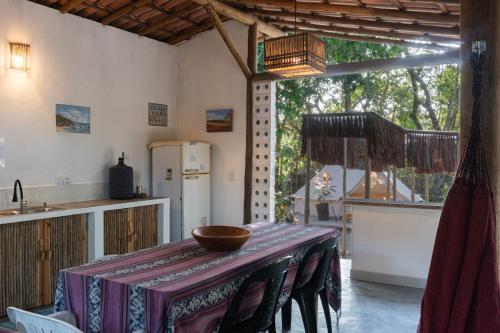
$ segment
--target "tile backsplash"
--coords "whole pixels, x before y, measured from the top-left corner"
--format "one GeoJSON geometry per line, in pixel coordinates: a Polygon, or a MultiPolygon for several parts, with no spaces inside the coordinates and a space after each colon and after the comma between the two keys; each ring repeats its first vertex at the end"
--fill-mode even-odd
{"type": "MultiPolygon", "coordinates": [[[[109,183],[87,183],[77,184],[79,183],[61,186],[50,185],[34,186],[29,186],[23,187],[24,195],[24,199],[28,201],[28,205],[31,206],[41,205],[45,202],[50,205],[60,203],[73,202],[103,199],[109,198],[109,183]]],[[[19,203],[12,203],[13,187],[9,188],[0,188],[0,209],[18,208],[19,203]]]]}

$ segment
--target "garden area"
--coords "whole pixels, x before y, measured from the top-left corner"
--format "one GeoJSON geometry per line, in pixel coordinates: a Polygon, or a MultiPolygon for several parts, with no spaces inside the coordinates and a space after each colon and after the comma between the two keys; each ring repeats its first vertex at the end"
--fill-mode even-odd
{"type": "MultiPolygon", "coordinates": [[[[460,82],[458,65],[438,65],[419,68],[412,68],[378,72],[309,78],[281,81],[277,82],[276,113],[276,214],[276,220],[286,220],[292,206],[292,195],[305,184],[305,159],[301,152],[301,137],[302,115],[309,114],[352,112],[374,112],[402,127],[409,129],[441,131],[458,131],[459,121],[459,96],[460,82]]],[[[395,46],[329,39],[325,39],[327,46],[327,62],[333,64],[399,57],[419,54],[423,51],[395,46]]],[[[454,174],[431,174],[429,178],[429,202],[443,202],[454,178],[454,174]]],[[[409,185],[411,174],[410,168],[398,169],[398,179],[409,185]]],[[[415,189],[417,194],[423,194],[425,180],[423,174],[416,174],[415,189]]],[[[313,175],[325,166],[312,162],[313,175]]]]}

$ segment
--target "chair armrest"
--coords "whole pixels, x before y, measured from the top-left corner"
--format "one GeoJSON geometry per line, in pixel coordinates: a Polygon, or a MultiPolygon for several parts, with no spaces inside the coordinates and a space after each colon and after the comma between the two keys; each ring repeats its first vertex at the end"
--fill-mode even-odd
{"type": "Polygon", "coordinates": [[[67,311],[59,311],[61,312],[56,312],[47,316],[48,317],[62,321],[67,323],[71,325],[76,327],[76,320],[74,316],[71,312],[67,311]]]}

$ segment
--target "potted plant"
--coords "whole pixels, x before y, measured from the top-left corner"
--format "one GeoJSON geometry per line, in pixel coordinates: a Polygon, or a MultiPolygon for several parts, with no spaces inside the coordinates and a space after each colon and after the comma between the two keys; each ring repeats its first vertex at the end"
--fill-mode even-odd
{"type": "Polygon", "coordinates": [[[329,209],[328,196],[335,192],[331,177],[328,173],[324,173],[321,177],[315,177],[315,187],[318,194],[318,202],[316,205],[318,220],[323,221],[329,221],[329,209]]]}

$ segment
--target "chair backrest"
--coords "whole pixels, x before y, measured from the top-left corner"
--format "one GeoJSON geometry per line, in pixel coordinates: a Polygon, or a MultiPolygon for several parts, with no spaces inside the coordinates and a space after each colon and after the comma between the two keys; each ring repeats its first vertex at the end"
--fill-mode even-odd
{"type": "Polygon", "coordinates": [[[249,290],[257,283],[263,283],[264,294],[260,303],[252,315],[250,323],[252,327],[249,331],[256,332],[266,331],[273,323],[273,317],[276,311],[279,299],[286,277],[291,257],[289,256],[256,271],[245,280],[238,290],[222,322],[220,332],[231,332],[232,325],[239,322],[243,318],[239,318],[240,308],[249,290]]]}
{"type": "Polygon", "coordinates": [[[16,324],[16,329],[21,333],[84,333],[77,328],[67,323],[60,320],[19,309],[10,306],[7,310],[9,319],[16,324]]]}
{"type": "Polygon", "coordinates": [[[302,288],[308,288],[313,289],[314,292],[318,292],[323,289],[328,275],[328,271],[331,265],[334,249],[337,244],[336,238],[330,238],[315,245],[308,250],[301,261],[296,276],[293,287],[293,291],[302,288]],[[317,264],[309,279],[305,279],[308,268],[310,268],[314,260],[317,260],[317,264]]]}

